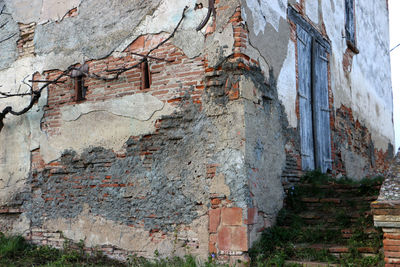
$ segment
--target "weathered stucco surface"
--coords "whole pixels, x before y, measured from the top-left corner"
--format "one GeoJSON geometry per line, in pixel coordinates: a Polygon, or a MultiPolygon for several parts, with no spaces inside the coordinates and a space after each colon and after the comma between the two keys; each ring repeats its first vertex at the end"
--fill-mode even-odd
{"type": "Polygon", "coordinates": [[[145,2],[141,1],[113,1],[110,7],[109,1],[93,1],[89,0],[81,3],[78,17],[64,20],[58,23],[49,23],[37,26],[35,37],[35,50],[38,55],[46,55],[50,53],[61,54],[65,56],[73,53],[77,51],[89,58],[100,58],[108,55],[123,41],[132,34],[132,29],[137,27],[142,19],[148,14],[153,13],[160,3],[160,0],[148,1],[145,2]]]}
{"type": "Polygon", "coordinates": [[[344,28],[342,27],[344,19],[344,4],[340,1],[323,1],[322,6],[322,15],[324,19],[327,33],[332,43],[332,52],[334,56],[330,64],[335,108],[339,108],[343,104],[352,108],[356,118],[370,129],[376,148],[386,150],[389,143],[393,144],[394,134],[392,117],[393,109],[390,70],[388,12],[386,5],[386,1],[375,1],[372,3],[360,2],[355,5],[356,33],[357,47],[361,53],[354,56],[351,71],[347,77],[343,70],[343,55],[346,49],[346,45],[345,38],[341,38],[343,34],[344,28]]]}
{"type": "Polygon", "coordinates": [[[0,52],[1,50],[0,57],[0,70],[1,70],[10,66],[12,62],[14,62],[17,57],[16,43],[19,38],[19,30],[17,22],[13,18],[9,13],[9,8],[5,4],[4,0],[0,1],[0,10],[4,10],[0,16],[0,25],[2,26],[0,29],[0,52]]]}
{"type": "Polygon", "coordinates": [[[278,94],[279,100],[281,100],[284,105],[290,127],[296,128],[298,119],[296,113],[296,76],[292,74],[296,72],[296,61],[295,48],[293,42],[289,42],[288,47],[288,51],[287,56],[283,64],[281,72],[277,81],[278,94]]]}
{"type": "Polygon", "coordinates": [[[0,162],[1,160],[0,169],[0,205],[7,205],[24,186],[30,169],[30,164],[29,141],[28,137],[29,133],[29,121],[23,117],[11,120],[6,120],[6,125],[3,129],[0,137],[1,147],[0,162]]]}
{"type": "MultiPolygon", "coordinates": [[[[97,1],[71,1],[52,3],[48,1],[24,1],[3,1],[0,5],[6,4],[5,10],[12,15],[1,15],[3,21],[8,21],[5,27],[6,31],[2,29],[0,39],[6,38],[10,34],[19,32],[17,23],[43,22],[36,29],[34,38],[37,57],[26,57],[16,60],[16,44],[19,34],[9,40],[0,44],[11,53],[1,53],[2,58],[6,54],[10,56],[0,61],[10,67],[0,72],[1,85],[4,91],[12,93],[29,91],[28,87],[22,84],[23,79],[28,80],[36,72],[52,69],[64,69],[71,65],[93,58],[103,57],[111,52],[123,43],[131,42],[141,34],[149,32],[171,31],[179,20],[187,1],[176,1],[172,4],[165,1],[116,3],[110,8],[108,4],[97,1]],[[66,18],[59,22],[54,21],[60,13],[64,15],[69,9],[78,6],[78,16],[66,18]],[[155,16],[168,18],[161,23],[157,20],[151,19],[155,16]],[[155,10],[159,4],[160,8],[155,15],[155,10]],[[41,8],[47,12],[41,13],[41,8]],[[50,9],[44,8],[51,5],[50,9]]],[[[19,140],[32,149],[38,148],[42,143],[43,152],[47,161],[55,160],[65,148],[71,148],[82,151],[86,146],[103,144],[108,147],[119,148],[130,135],[150,133],[154,130],[154,121],[162,115],[169,114],[173,111],[166,105],[160,110],[149,111],[153,113],[157,111],[155,116],[144,120],[135,118],[131,110],[138,108],[138,112],[143,113],[143,107],[148,101],[141,103],[142,107],[133,107],[128,111],[124,111],[124,106],[117,100],[113,105],[121,110],[120,114],[91,114],[75,122],[65,122],[63,136],[52,138],[47,137],[44,133],[38,132],[40,125],[40,116],[35,116],[46,103],[46,99],[42,97],[40,107],[36,107],[26,115],[32,119],[23,124],[23,128],[11,128],[1,133],[1,138],[11,138],[11,136],[20,136],[19,140]],[[88,131],[86,126],[95,123],[95,117],[104,119],[106,115],[112,123],[100,120],[104,127],[93,127],[88,131]],[[81,125],[85,127],[82,131],[82,140],[73,139],[74,131],[72,127],[81,125]],[[108,133],[108,138],[103,135],[103,131],[108,133]]],[[[13,159],[29,159],[29,150],[10,149],[2,145],[2,157],[8,159],[7,164],[3,164],[1,170],[4,180],[22,180],[27,178],[30,164],[28,160],[19,161],[13,159]]],[[[194,10],[194,0],[184,22],[186,29],[195,27],[207,10],[194,10]]],[[[10,104],[16,109],[20,109],[28,103],[30,97],[26,97],[22,102],[20,98],[10,98],[0,101],[1,109],[10,104]]],[[[9,117],[10,123],[21,124],[21,118],[9,117]]],[[[177,34],[176,43],[184,43],[187,48],[187,42],[182,42],[183,35],[177,34]]],[[[192,56],[198,55],[200,50],[199,45],[194,51],[190,51],[192,56]]],[[[104,111],[106,105],[98,109],[104,111]]],[[[204,39],[202,33],[198,39],[204,39]]]]}
{"type": "MultiPolygon", "coordinates": [[[[51,79],[72,65],[88,63],[90,73],[109,75],[108,69],[135,65],[142,58],[134,53],[144,54],[164,40],[175,28],[186,5],[186,14],[174,37],[156,50],[148,60],[150,73],[149,88],[145,86],[145,69],[135,68],[126,72],[113,81],[105,81],[84,76],[86,99],[81,101],[74,98],[74,79],[68,76],[44,90],[40,99],[27,114],[19,117],[7,115],[0,133],[0,205],[14,208],[9,214],[0,214],[0,222],[5,222],[9,233],[31,233],[32,240],[46,244],[51,236],[63,237],[76,242],[83,240],[87,247],[107,247],[148,257],[157,249],[162,255],[183,255],[189,253],[205,258],[212,252],[224,257],[230,255],[243,256],[262,230],[274,224],[278,212],[282,208],[287,177],[298,177],[300,172],[295,150],[299,148],[296,44],[293,28],[286,16],[288,5],[303,5],[304,15],[330,40],[332,47],[329,66],[332,97],[331,114],[340,113],[335,122],[344,124],[342,131],[333,138],[347,175],[357,178],[367,175],[376,163],[374,152],[379,149],[382,156],[393,141],[393,133],[388,48],[387,15],[383,0],[357,5],[357,46],[361,53],[353,56],[348,68],[344,68],[345,54],[348,48],[342,35],[344,28],[344,7],[342,1],[246,0],[221,0],[216,3],[216,13],[200,32],[195,29],[206,16],[208,9],[207,1],[193,0],[110,1],[88,0],[61,1],[51,0],[0,0],[0,7],[5,4],[7,13],[0,16],[0,24],[8,21],[5,27],[0,29],[0,40],[14,33],[15,37],[1,43],[0,66],[1,91],[21,94],[30,90],[22,81],[32,79],[51,79]],[[348,142],[341,144],[341,139],[349,130],[358,144],[373,134],[363,154],[357,152],[348,142]],[[24,46],[34,45],[34,51],[24,53],[24,46]]],[[[10,105],[17,111],[27,105],[29,97],[1,98],[0,109],[10,105]]]]}
{"type": "Polygon", "coordinates": [[[108,245],[115,245],[122,249],[135,252],[138,255],[150,258],[154,258],[154,251],[158,251],[162,255],[174,255],[182,257],[188,254],[201,255],[208,255],[208,239],[207,216],[203,215],[194,221],[189,225],[190,230],[178,226],[174,231],[169,233],[165,236],[156,233],[153,239],[159,239],[159,242],[153,242],[148,238],[149,232],[140,228],[130,227],[123,224],[118,224],[112,220],[108,220],[100,216],[95,216],[91,214],[90,208],[86,206],[80,215],[71,219],[58,219],[50,220],[45,223],[44,228],[50,231],[62,231],[64,236],[77,243],[84,240],[86,246],[93,248],[97,246],[108,245]],[[191,246],[193,244],[199,244],[199,247],[191,246]],[[141,239],[143,242],[136,242],[141,239]]]}
{"type": "Polygon", "coordinates": [[[295,67],[294,46],[289,43],[290,33],[289,25],[286,20],[286,15],[287,1],[278,0],[274,1],[243,1],[242,10],[246,22],[249,28],[249,45],[246,49],[246,54],[258,60],[267,80],[271,79],[268,74],[273,73],[273,79],[280,79],[279,82],[282,87],[278,87],[279,98],[285,105],[291,126],[295,126],[297,119],[295,113],[295,95],[291,95],[289,91],[294,92],[296,77],[292,75],[295,67]],[[288,53],[288,48],[294,49],[288,53]],[[281,70],[285,73],[280,74],[281,70]]]}
{"type": "Polygon", "coordinates": [[[61,116],[62,122],[60,128],[60,134],[55,136],[48,136],[43,133],[40,137],[40,144],[45,162],[47,163],[60,157],[62,153],[65,149],[71,149],[81,154],[85,148],[93,146],[100,146],[118,151],[123,149],[123,145],[130,136],[136,136],[149,134],[155,131],[155,121],[166,115],[170,115],[175,109],[150,94],[138,94],[118,98],[114,100],[108,100],[101,102],[88,102],[66,107],[61,109],[61,116]],[[78,133],[79,138],[76,137],[78,133]]]}
{"type": "MultiPolygon", "coordinates": [[[[114,98],[65,105],[61,98],[70,93],[70,82],[44,90],[39,102],[24,116],[7,118],[0,136],[2,141],[1,152],[1,198],[3,206],[22,205],[23,213],[10,227],[9,232],[48,231],[47,237],[61,230],[65,238],[78,242],[82,239],[87,247],[111,246],[151,258],[155,249],[164,255],[192,253],[206,259],[208,252],[208,210],[210,206],[210,195],[218,195],[246,211],[251,201],[248,186],[248,170],[245,166],[244,131],[244,109],[241,100],[229,103],[224,100],[217,105],[211,99],[200,107],[191,97],[192,91],[201,90],[202,80],[185,80],[186,75],[176,75],[172,69],[159,77],[172,76],[163,85],[180,84],[180,88],[171,90],[171,96],[163,97],[163,90],[145,91],[119,95],[114,98]],[[215,179],[211,179],[207,170],[209,165],[216,166],[215,179]]],[[[233,26],[229,22],[240,2],[220,1],[226,6],[217,18],[216,32],[205,39],[205,30],[213,24],[212,20],[199,32],[194,30],[207,14],[207,8],[194,9],[196,1],[114,1],[110,7],[109,1],[81,1],[59,2],[51,7],[51,1],[8,1],[9,9],[15,22],[35,25],[33,42],[35,54],[8,60],[11,67],[0,72],[1,84],[11,92],[26,92],[30,88],[20,85],[22,80],[32,78],[35,72],[42,79],[73,64],[110,58],[117,60],[130,54],[125,49],[135,41],[134,50],[143,53],[160,42],[176,27],[185,6],[189,6],[182,25],[171,40],[170,54],[183,55],[178,59],[193,65],[188,69],[175,70],[196,73],[203,69],[202,56],[207,58],[209,66],[217,66],[234,53],[233,26]]],[[[24,107],[30,100],[14,98],[1,102],[1,109],[10,104],[15,109],[24,107]]],[[[90,95],[103,94],[108,87],[102,86],[89,91],[90,95]]],[[[128,74],[121,82],[131,79],[128,74]]],[[[0,219],[9,222],[9,216],[0,219]]]]}
{"type": "Polygon", "coordinates": [[[59,20],[63,18],[69,10],[78,7],[82,0],[59,1],[47,0],[4,0],[4,1],[9,8],[15,20],[21,23],[28,24],[33,22],[40,23],[44,23],[50,20],[59,20]]]}
{"type": "MultiPolygon", "coordinates": [[[[343,56],[347,47],[345,37],[343,39],[345,14],[343,1],[320,1],[306,0],[305,5],[305,13],[318,29],[322,31],[322,22],[326,30],[327,35],[332,45],[332,54],[330,62],[331,80],[335,108],[339,108],[342,104],[352,109],[356,118],[370,129],[376,148],[386,150],[389,143],[393,144],[394,137],[392,117],[392,100],[389,57],[388,15],[385,1],[376,1],[372,4],[365,2],[356,3],[355,17],[356,21],[357,47],[361,53],[354,56],[350,73],[346,75],[343,70],[343,56]]],[[[295,53],[295,47],[284,41],[288,36],[286,18],[286,10],[288,3],[295,3],[299,1],[250,1],[243,1],[242,11],[250,30],[249,41],[252,47],[248,50],[257,49],[260,53],[260,61],[265,60],[264,66],[272,68],[278,80],[278,93],[288,115],[290,126],[295,127],[295,102],[287,93],[289,86],[282,80],[287,80],[289,70],[292,76],[289,80],[295,78],[293,70],[294,66],[294,61],[289,62],[295,53]],[[285,58],[285,66],[282,65],[285,58]]]]}

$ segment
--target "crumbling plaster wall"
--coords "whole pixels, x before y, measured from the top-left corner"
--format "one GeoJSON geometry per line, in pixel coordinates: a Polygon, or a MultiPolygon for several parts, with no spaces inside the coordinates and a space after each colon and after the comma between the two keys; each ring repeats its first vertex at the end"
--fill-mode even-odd
{"type": "Polygon", "coordinates": [[[373,140],[376,148],[386,150],[389,144],[393,144],[394,137],[393,122],[393,111],[389,49],[389,38],[388,11],[386,1],[381,0],[372,3],[362,2],[357,2],[355,6],[356,32],[356,44],[360,53],[355,55],[348,76],[343,72],[343,55],[347,47],[343,37],[344,13],[344,2],[340,1],[322,2],[322,13],[319,18],[324,20],[327,33],[332,43],[332,60],[330,64],[335,109],[339,108],[342,104],[352,109],[355,117],[371,131],[373,140]]]}
{"type": "Polygon", "coordinates": [[[244,100],[246,140],[246,155],[245,157],[248,176],[249,189],[252,201],[249,204],[249,211],[256,213],[253,224],[249,228],[249,240],[250,244],[257,240],[261,231],[266,228],[270,227],[275,223],[276,215],[283,206],[284,190],[281,179],[282,173],[285,166],[286,157],[284,148],[285,146],[286,138],[284,129],[287,123],[281,105],[278,100],[276,88],[266,85],[263,81],[263,77],[259,73],[255,75],[249,74],[243,77],[240,86],[244,100]],[[251,97],[243,92],[258,92],[251,97]]]}
{"type": "MultiPolygon", "coordinates": [[[[10,92],[27,91],[26,87],[19,87],[23,78],[30,79],[34,73],[42,79],[50,78],[73,64],[106,60],[116,61],[127,56],[126,48],[134,43],[134,51],[145,53],[136,43],[140,43],[140,36],[149,36],[150,46],[155,46],[172,31],[180,19],[184,6],[189,6],[182,26],[168,45],[175,56],[179,55],[190,67],[189,73],[198,71],[196,78],[184,83],[185,76],[173,76],[183,70],[168,69],[164,76],[172,75],[171,81],[182,84],[173,100],[162,96],[162,89],[152,94],[151,90],[118,96],[114,99],[107,99],[64,105],[72,83],[51,86],[43,92],[39,102],[25,116],[17,117],[8,116],[1,134],[1,165],[2,191],[1,206],[22,206],[23,211],[11,232],[28,233],[34,242],[63,242],[46,240],[48,236],[60,236],[57,232],[61,231],[64,237],[77,242],[84,240],[86,246],[111,246],[152,258],[154,249],[165,255],[192,253],[206,257],[208,252],[208,218],[207,211],[210,207],[210,194],[223,196],[232,207],[240,207],[245,212],[250,202],[244,143],[244,105],[242,101],[220,102],[212,96],[195,100],[191,98],[191,92],[202,92],[202,71],[204,61],[211,67],[217,67],[233,53],[233,28],[229,21],[239,5],[239,1],[219,1],[223,9],[217,15],[214,31],[205,38],[206,29],[212,27],[212,20],[200,33],[194,30],[207,13],[206,1],[202,1],[205,8],[194,9],[196,1],[171,0],[147,1],[113,1],[111,8],[108,1],[22,1],[4,1],[15,25],[35,24],[33,43],[36,51],[27,56],[8,59],[9,68],[0,71],[3,88],[10,92]],[[207,166],[214,166],[216,179],[210,179],[207,166]],[[53,125],[47,118],[60,117],[53,125]],[[60,110],[51,114],[52,109],[58,105],[60,110]]],[[[30,98],[1,100],[0,109],[10,104],[16,109],[24,107],[30,98]]],[[[100,87],[88,92],[94,96],[108,89],[100,87]]],[[[122,78],[122,84],[129,78],[122,78]]]]}
{"type": "MultiPolygon", "coordinates": [[[[393,109],[389,57],[388,12],[386,1],[376,1],[372,3],[359,1],[355,3],[356,41],[360,53],[353,56],[348,65],[344,54],[348,49],[344,36],[345,18],[344,1],[289,1],[285,0],[263,1],[247,0],[242,3],[242,13],[249,30],[249,40],[246,52],[250,57],[258,60],[267,81],[269,77],[269,73],[273,73],[277,83],[278,96],[284,107],[290,127],[296,128],[298,117],[296,110],[297,93],[296,86],[296,45],[290,34],[289,25],[287,19],[287,6],[292,5],[301,8],[307,18],[318,30],[329,38],[332,48],[332,53],[329,64],[333,99],[333,116],[336,116],[336,110],[340,109],[342,105],[353,110],[354,119],[369,129],[375,150],[392,152],[390,148],[394,141],[394,135],[392,115],[393,109]]],[[[362,156],[354,152],[347,143],[340,148],[342,155],[352,155],[346,159],[349,174],[360,176],[356,169],[352,167],[351,158],[357,158],[359,162],[362,156]]],[[[368,162],[364,162],[364,166],[369,166],[368,162]]]]}
{"type": "Polygon", "coordinates": [[[0,18],[0,25],[2,25],[0,32],[0,37],[1,35],[0,41],[2,41],[0,44],[0,49],[2,52],[0,55],[0,70],[9,67],[12,62],[17,58],[17,52],[16,47],[17,43],[19,30],[18,25],[11,15],[7,11],[9,10],[5,6],[4,0],[0,1],[0,9],[3,13],[0,18]]]}
{"type": "MultiPolygon", "coordinates": [[[[0,61],[10,67],[0,72],[2,90],[8,92],[23,92],[29,89],[22,84],[23,79],[28,79],[36,72],[41,72],[51,69],[64,69],[73,64],[79,63],[84,60],[100,58],[105,56],[116,50],[124,42],[131,42],[140,35],[146,33],[155,33],[172,30],[180,19],[184,6],[190,3],[191,9],[187,12],[184,29],[191,29],[200,22],[206,11],[205,9],[193,11],[195,1],[155,1],[151,2],[133,1],[121,3],[117,2],[110,8],[106,2],[92,1],[46,1],[38,0],[36,1],[5,1],[0,4],[5,6],[6,15],[2,15],[2,19],[9,21],[6,25],[6,30],[1,32],[1,39],[6,38],[10,34],[17,33],[15,37],[1,44],[8,49],[10,53],[1,53],[10,55],[17,54],[15,43],[19,36],[18,23],[37,23],[34,40],[35,46],[35,54],[17,60],[16,56],[0,61]],[[69,10],[78,6],[78,16],[61,19],[69,10]],[[164,19],[163,24],[154,18],[158,16],[164,19]]],[[[54,154],[59,154],[65,148],[76,148],[76,146],[64,146],[69,142],[76,142],[75,138],[62,141],[55,141],[55,145],[48,147],[49,141],[46,136],[39,132],[40,113],[47,100],[42,97],[42,102],[25,116],[17,119],[13,117],[7,118],[8,125],[15,120],[26,127],[7,127],[1,134],[2,144],[10,143],[10,139],[17,139],[25,142],[17,142],[28,146],[32,150],[42,145],[50,152],[47,161],[54,160],[54,154]]],[[[18,150],[2,145],[2,157],[7,160],[7,164],[2,162],[2,180],[19,180],[24,179],[28,176],[30,152],[25,149],[18,150]]],[[[154,97],[144,96],[140,101],[146,101],[137,105],[138,101],[131,103],[131,109],[125,110],[127,99],[120,99],[121,103],[113,103],[120,111],[118,115],[114,115],[113,123],[121,125],[138,123],[137,118],[132,118],[131,111],[136,108],[141,112],[146,103],[153,107],[154,97]]],[[[16,110],[24,106],[30,100],[27,96],[22,102],[20,98],[1,100],[1,108],[11,104],[16,110]]],[[[125,139],[133,134],[150,132],[155,129],[148,122],[148,126],[139,126],[124,132],[125,139]]],[[[99,144],[98,139],[89,137],[82,143],[86,146],[99,144]]],[[[201,53],[200,42],[190,48],[191,55],[201,53]]],[[[172,113],[171,109],[155,116],[151,116],[142,121],[154,120],[162,115],[172,113]]],[[[101,131],[108,131],[116,132],[114,125],[104,125],[101,131]]],[[[108,108],[107,103],[103,103],[106,105],[96,108],[102,110],[108,108]]],[[[198,33],[197,38],[204,40],[203,33],[198,33]]],[[[178,43],[185,36],[181,35],[176,38],[178,43]]],[[[91,135],[101,136],[100,132],[92,132],[91,135]]],[[[167,105],[163,105],[163,110],[168,109],[167,105]]],[[[156,111],[161,110],[156,108],[151,115],[156,111]]]]}

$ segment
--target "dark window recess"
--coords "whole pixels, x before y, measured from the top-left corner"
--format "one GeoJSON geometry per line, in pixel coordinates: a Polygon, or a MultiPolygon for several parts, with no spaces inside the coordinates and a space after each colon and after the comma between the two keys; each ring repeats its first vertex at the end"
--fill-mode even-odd
{"type": "Polygon", "coordinates": [[[75,101],[80,101],[85,100],[86,91],[86,87],[84,85],[84,81],[83,76],[80,76],[76,77],[74,82],[75,84],[75,101]]]}
{"type": "Polygon", "coordinates": [[[151,84],[151,75],[149,65],[147,59],[145,59],[145,61],[141,64],[142,82],[142,89],[146,89],[150,88],[151,84]]]}
{"type": "Polygon", "coordinates": [[[354,0],[345,0],[345,34],[346,40],[348,47],[356,53],[358,53],[358,49],[356,48],[355,27],[355,19],[354,14],[355,16],[354,4],[354,0]]]}
{"type": "Polygon", "coordinates": [[[311,170],[318,169],[323,172],[332,169],[331,152],[330,121],[329,101],[328,92],[328,49],[325,42],[321,43],[322,36],[316,36],[316,31],[307,31],[297,23],[297,37],[299,85],[299,98],[300,118],[299,125],[301,144],[302,170],[311,170]]]}
{"type": "Polygon", "coordinates": [[[85,100],[86,90],[87,92],[87,87],[84,86],[84,78],[87,73],[88,73],[89,69],[88,65],[87,64],[83,64],[80,68],[76,69],[75,69],[71,72],[71,76],[74,80],[74,92],[75,90],[74,99],[76,101],[81,101],[85,100]]]}

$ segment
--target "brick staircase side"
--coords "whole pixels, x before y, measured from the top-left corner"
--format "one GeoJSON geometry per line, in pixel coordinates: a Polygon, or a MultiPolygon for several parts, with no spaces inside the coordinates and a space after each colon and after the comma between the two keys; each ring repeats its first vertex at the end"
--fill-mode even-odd
{"type": "MultiPolygon", "coordinates": [[[[294,213],[300,218],[303,223],[304,231],[308,229],[318,229],[321,231],[337,233],[337,240],[328,240],[323,242],[313,243],[294,244],[295,249],[304,249],[325,250],[335,257],[342,258],[346,255],[355,251],[361,256],[376,256],[382,248],[377,241],[377,238],[381,239],[383,234],[380,229],[374,228],[370,203],[376,200],[378,196],[380,185],[378,184],[368,186],[353,184],[337,184],[333,183],[317,185],[308,183],[300,185],[292,192],[288,192],[289,196],[285,203],[286,209],[294,213]],[[357,240],[361,235],[366,245],[359,244],[355,247],[348,247],[349,240],[357,240]]],[[[290,227],[291,221],[284,221],[281,226],[290,227]]],[[[307,264],[303,266],[313,266],[307,264]]]]}

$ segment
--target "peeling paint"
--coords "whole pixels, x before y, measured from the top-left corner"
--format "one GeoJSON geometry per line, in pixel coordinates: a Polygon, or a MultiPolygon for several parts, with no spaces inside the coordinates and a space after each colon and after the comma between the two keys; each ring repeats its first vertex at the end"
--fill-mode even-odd
{"type": "Polygon", "coordinates": [[[62,117],[64,121],[60,128],[60,134],[55,136],[47,136],[43,132],[40,138],[40,145],[44,158],[45,162],[49,162],[60,157],[62,152],[66,149],[72,149],[80,153],[86,148],[92,146],[103,146],[118,151],[122,150],[125,142],[131,136],[137,136],[151,133],[155,131],[155,121],[165,115],[171,114],[175,109],[170,106],[165,104],[153,97],[139,94],[138,95],[128,96],[115,101],[102,102],[94,104],[80,105],[68,107],[63,110],[62,117]]]}
{"type": "Polygon", "coordinates": [[[286,18],[286,12],[287,0],[275,0],[271,1],[265,0],[247,0],[246,2],[248,8],[249,8],[250,12],[244,12],[247,19],[250,13],[253,17],[254,25],[254,28],[251,29],[254,31],[255,35],[259,35],[260,33],[264,34],[264,30],[267,23],[271,24],[277,33],[279,31],[280,17],[286,18]]]}
{"type": "Polygon", "coordinates": [[[278,78],[277,85],[279,89],[278,94],[279,100],[283,103],[288,118],[289,126],[294,128],[297,127],[296,104],[296,95],[297,97],[296,88],[296,76],[292,74],[296,72],[295,47],[293,43],[289,41],[288,48],[288,53],[286,58],[283,64],[282,70],[278,78]]]}
{"type": "Polygon", "coordinates": [[[146,121],[153,117],[154,113],[163,109],[166,104],[154,96],[147,94],[139,93],[137,94],[100,102],[87,102],[65,107],[61,109],[61,118],[65,121],[74,121],[79,119],[83,115],[93,112],[103,111],[111,113],[115,115],[134,119],[142,121],[146,121]]]}
{"type": "Polygon", "coordinates": [[[154,251],[158,251],[162,255],[174,255],[183,257],[189,253],[196,256],[200,255],[205,258],[208,254],[208,242],[207,216],[202,216],[186,227],[196,230],[187,230],[182,226],[177,226],[175,232],[168,233],[166,236],[162,237],[162,233],[159,233],[160,242],[152,242],[153,237],[149,236],[149,233],[140,228],[131,227],[121,224],[117,224],[113,221],[92,214],[89,207],[86,205],[82,212],[78,217],[71,219],[60,219],[49,220],[44,224],[44,228],[53,231],[61,231],[65,237],[77,243],[83,239],[85,246],[93,248],[103,245],[114,245],[122,249],[130,251],[144,257],[150,258],[154,257],[154,251]],[[191,241],[201,245],[197,248],[193,248],[185,245],[191,241]],[[141,239],[141,243],[136,241],[141,239]]]}

